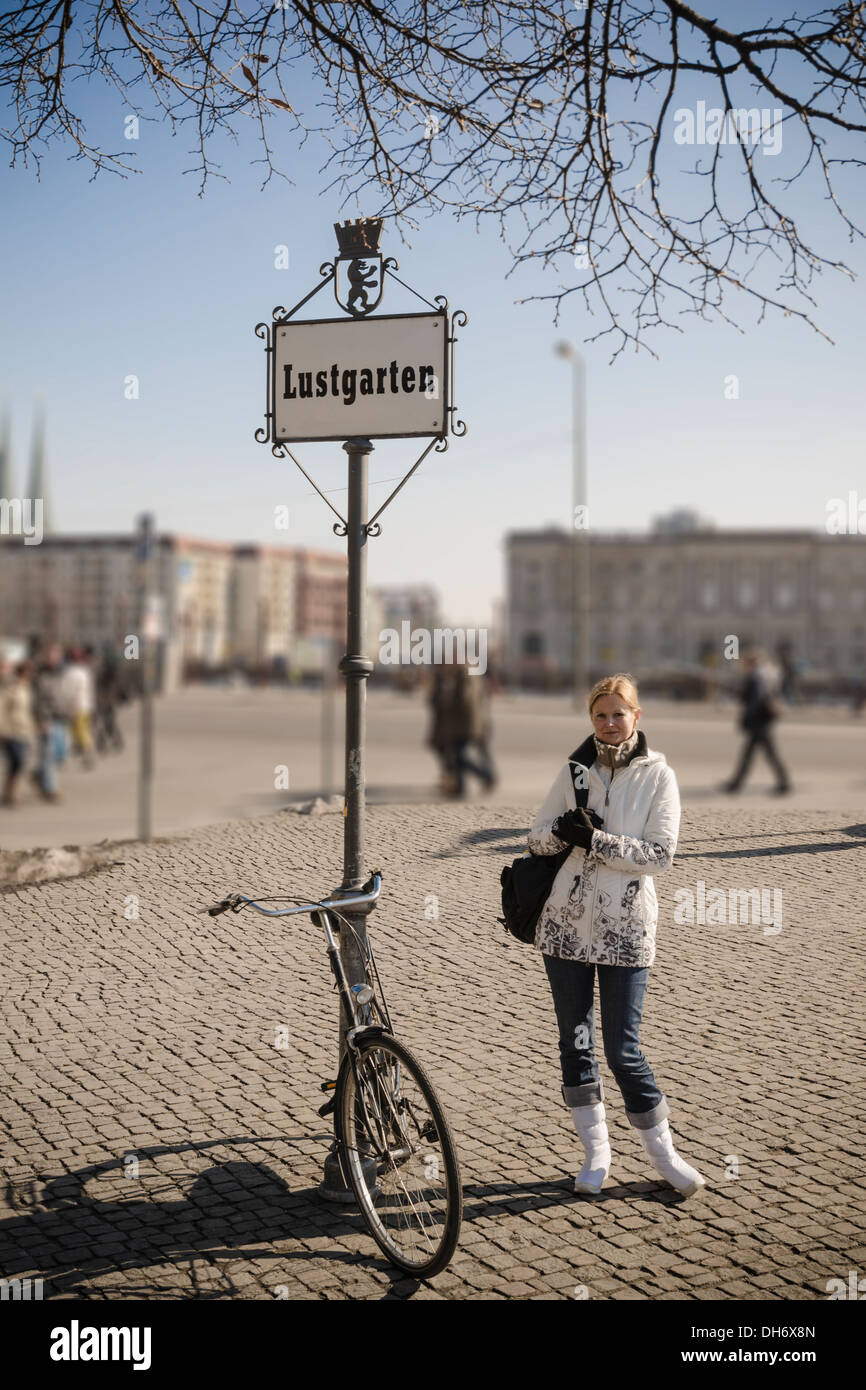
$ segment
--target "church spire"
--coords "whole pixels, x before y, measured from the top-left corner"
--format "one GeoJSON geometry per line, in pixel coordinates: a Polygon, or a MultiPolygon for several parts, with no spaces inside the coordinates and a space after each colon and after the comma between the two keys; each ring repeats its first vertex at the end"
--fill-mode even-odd
{"type": "Polygon", "coordinates": [[[42,530],[44,534],[53,529],[47,485],[47,476],[44,453],[44,410],[41,403],[35,407],[31,445],[29,483],[27,496],[35,503],[36,499],[42,498],[42,530]]]}
{"type": "Polygon", "coordinates": [[[0,498],[10,499],[16,496],[12,471],[11,448],[11,428],[8,410],[4,410],[0,430],[0,498]]]}

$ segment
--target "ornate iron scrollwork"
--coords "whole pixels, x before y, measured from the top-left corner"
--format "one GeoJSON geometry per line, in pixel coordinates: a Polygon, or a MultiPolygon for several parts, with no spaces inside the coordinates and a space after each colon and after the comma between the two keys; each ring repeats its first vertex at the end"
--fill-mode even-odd
{"type": "Polygon", "coordinates": [[[432,450],[441,453],[449,448],[448,432],[460,438],[467,433],[467,425],[457,414],[454,398],[456,328],[466,327],[469,318],[463,310],[456,310],[451,316],[447,297],[440,294],[428,299],[398,277],[399,263],[393,256],[383,257],[378,249],[384,219],[368,218],[334,224],[340,251],[333,261],[323,262],[319,268],[320,281],[290,309],[278,304],[272,311],[272,324],[257,323],[254,334],[266,344],[266,400],[265,423],[254,431],[256,442],[270,444],[273,456],[278,459],[290,458],[339,520],[333,524],[333,533],[344,538],[348,533],[347,523],[284,442],[275,440],[275,394],[276,328],[291,321],[299,310],[329,284],[333,287],[335,300],[342,310],[356,320],[370,317],[382,301],[386,277],[390,276],[431,310],[444,316],[447,326],[447,392],[441,434],[432,439],[420,456],[363,529],[370,538],[381,535],[378,518],[432,450]],[[341,266],[345,271],[346,286],[341,282],[341,266]]]}
{"type": "Polygon", "coordinates": [[[255,431],[254,436],[257,442],[267,444],[271,438],[273,409],[271,384],[272,380],[270,355],[272,351],[271,334],[270,326],[265,322],[261,322],[255,326],[255,335],[266,343],[266,398],[265,425],[258,427],[255,431]]]}
{"type": "Polygon", "coordinates": [[[450,355],[449,365],[450,385],[450,402],[448,408],[451,419],[450,423],[451,433],[456,437],[462,437],[467,433],[468,427],[465,422],[456,415],[457,407],[453,404],[455,395],[455,385],[454,348],[457,338],[454,329],[465,327],[468,323],[468,315],[461,308],[454,311],[450,321],[449,347],[450,355]]]}

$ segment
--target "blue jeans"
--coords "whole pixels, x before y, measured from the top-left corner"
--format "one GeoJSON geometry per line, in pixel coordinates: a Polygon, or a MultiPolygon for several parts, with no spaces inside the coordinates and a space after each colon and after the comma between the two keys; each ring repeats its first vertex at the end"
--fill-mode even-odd
{"type": "Polygon", "coordinates": [[[39,736],[38,761],[35,771],[36,780],[44,793],[51,795],[57,791],[57,786],[55,773],[57,768],[63,764],[67,755],[67,740],[65,724],[56,719],[49,724],[46,732],[39,736]]]}
{"type": "Polygon", "coordinates": [[[569,1109],[603,1102],[603,1084],[595,1058],[594,979],[598,969],[603,1040],[606,1059],[621,1091],[629,1121],[637,1128],[651,1128],[669,1115],[668,1102],[656,1084],[650,1065],[641,1050],[638,1035],[650,968],[585,963],[542,954],[551,988],[559,1031],[559,1046],[563,1081],[562,1096],[569,1109]]]}

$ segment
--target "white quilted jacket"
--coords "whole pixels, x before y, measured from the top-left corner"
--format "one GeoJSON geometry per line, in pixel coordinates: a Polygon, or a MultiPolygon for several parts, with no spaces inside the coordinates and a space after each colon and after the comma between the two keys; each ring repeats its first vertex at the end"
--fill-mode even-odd
{"type": "Polygon", "coordinates": [[[575,789],[589,788],[587,806],[603,819],[604,829],[594,831],[590,851],[575,847],[559,871],[536,928],[535,945],[544,953],[574,960],[604,964],[643,967],[653,964],[658,908],[652,873],[670,868],[676,847],[680,820],[680,800],[675,774],[661,753],[650,750],[642,731],[628,764],[612,770],[598,763],[592,735],[577,749],[577,761],[564,764],[535,819],[528,836],[530,851],[542,855],[558,853],[566,847],[550,829],[555,818],[576,806],[575,789]]]}

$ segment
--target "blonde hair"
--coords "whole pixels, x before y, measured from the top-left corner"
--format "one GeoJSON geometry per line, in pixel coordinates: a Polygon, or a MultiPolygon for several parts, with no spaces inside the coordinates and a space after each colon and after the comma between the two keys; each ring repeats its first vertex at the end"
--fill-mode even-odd
{"type": "Polygon", "coordinates": [[[600,679],[593,687],[588,698],[588,708],[591,715],[595,701],[605,695],[618,695],[630,709],[635,710],[639,707],[639,701],[637,685],[630,673],[622,672],[600,679]]]}

